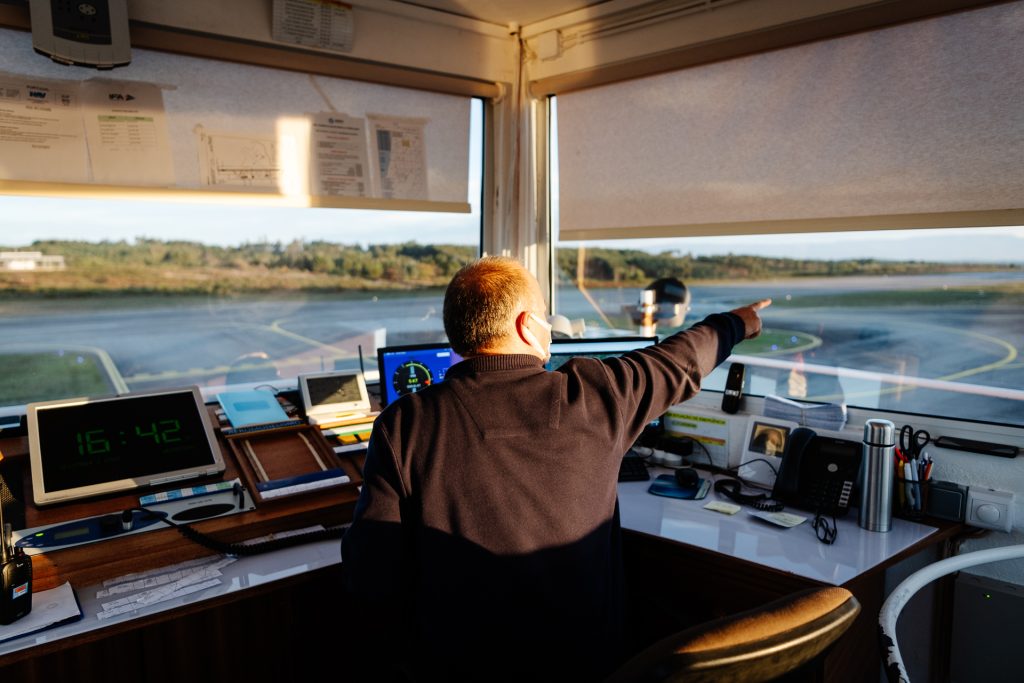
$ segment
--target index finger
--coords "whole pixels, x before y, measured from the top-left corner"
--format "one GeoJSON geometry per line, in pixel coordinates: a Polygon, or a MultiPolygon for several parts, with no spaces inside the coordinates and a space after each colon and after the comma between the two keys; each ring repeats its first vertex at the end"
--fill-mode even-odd
{"type": "Polygon", "coordinates": [[[759,310],[768,307],[772,302],[772,298],[766,298],[750,304],[750,308],[755,310],[759,310]]]}

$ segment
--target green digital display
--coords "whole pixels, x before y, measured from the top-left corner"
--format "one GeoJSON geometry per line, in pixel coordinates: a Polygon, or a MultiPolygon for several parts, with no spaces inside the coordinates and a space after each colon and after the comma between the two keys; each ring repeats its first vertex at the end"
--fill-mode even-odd
{"type": "Polygon", "coordinates": [[[157,475],[185,470],[209,468],[216,463],[204,416],[205,408],[199,396],[190,389],[152,394],[132,395],[109,399],[49,406],[37,410],[39,453],[44,485],[47,491],[66,490],[131,479],[144,481],[157,475]]]}

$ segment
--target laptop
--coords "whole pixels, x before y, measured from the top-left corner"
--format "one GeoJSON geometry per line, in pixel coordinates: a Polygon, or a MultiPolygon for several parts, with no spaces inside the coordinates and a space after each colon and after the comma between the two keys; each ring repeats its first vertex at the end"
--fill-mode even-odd
{"type": "Polygon", "coordinates": [[[225,467],[199,386],[102,398],[84,397],[31,403],[27,407],[30,460],[34,502],[39,505],[69,501],[219,474],[225,467]]]}
{"type": "Polygon", "coordinates": [[[352,419],[371,418],[371,405],[364,377],[360,370],[303,374],[298,377],[299,388],[305,412],[311,424],[322,426],[352,419]]]}

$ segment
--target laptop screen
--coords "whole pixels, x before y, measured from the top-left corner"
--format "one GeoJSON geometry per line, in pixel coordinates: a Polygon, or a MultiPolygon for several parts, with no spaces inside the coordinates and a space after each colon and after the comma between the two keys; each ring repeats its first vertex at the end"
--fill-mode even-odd
{"type": "Polygon", "coordinates": [[[557,339],[553,340],[550,348],[551,356],[545,367],[549,370],[554,370],[571,359],[577,357],[589,357],[601,359],[622,355],[627,352],[654,344],[658,341],[658,337],[630,336],[623,337],[608,337],[584,339],[557,339]]]}
{"type": "Polygon", "coordinates": [[[199,387],[99,399],[79,398],[28,404],[28,419],[30,457],[35,503],[42,504],[77,499],[214,474],[224,470],[224,464],[199,387]]]}
{"type": "Polygon", "coordinates": [[[379,376],[382,406],[389,404],[403,395],[417,392],[429,386],[443,381],[449,368],[463,359],[446,344],[442,343],[383,347],[378,350],[379,376]]]}

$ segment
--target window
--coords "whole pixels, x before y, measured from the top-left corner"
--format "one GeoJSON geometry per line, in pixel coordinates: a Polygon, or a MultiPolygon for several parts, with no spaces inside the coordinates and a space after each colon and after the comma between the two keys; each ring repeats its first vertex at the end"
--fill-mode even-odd
{"type": "MultiPolygon", "coordinates": [[[[553,221],[557,232],[555,309],[579,326],[637,331],[639,293],[659,278],[679,278],[692,296],[683,327],[708,314],[771,296],[762,338],[740,344],[735,357],[747,363],[750,393],[1024,426],[1024,366],[1017,352],[1024,346],[1024,237],[1021,175],[1008,170],[1024,162],[1024,130],[1018,96],[1020,55],[1017,27],[1024,16],[1020,3],[1006,3],[564,94],[553,108],[553,221]]],[[[726,373],[720,368],[704,384],[721,390],[726,373]]],[[[659,336],[678,329],[661,324],[659,336]]]]}
{"type": "MultiPolygon", "coordinates": [[[[758,339],[740,343],[733,358],[747,363],[749,393],[949,417],[1024,425],[1024,364],[1017,351],[1024,346],[1024,227],[963,230],[957,229],[619,241],[596,243],[558,243],[556,311],[574,321],[582,320],[587,334],[602,335],[609,328],[637,333],[638,327],[629,312],[638,305],[641,291],[659,278],[676,277],[687,287],[692,301],[682,325],[656,328],[661,337],[719,311],[728,310],[768,296],[774,304],[763,312],[764,332],[758,339]]],[[[716,390],[724,389],[725,367],[721,367],[703,385],[716,390]]]]}
{"type": "MultiPolygon", "coordinates": [[[[0,197],[4,226],[0,260],[0,406],[16,406],[36,400],[195,384],[212,389],[227,384],[286,380],[304,372],[359,367],[361,349],[368,372],[374,369],[377,346],[444,339],[440,316],[443,287],[456,269],[479,254],[480,202],[474,197],[472,214],[208,206],[143,202],[0,197]],[[60,259],[57,265],[40,263],[47,259],[60,259]]],[[[480,105],[474,110],[474,137],[471,187],[480,192],[480,105]]]]}
{"type": "MultiPolygon", "coordinates": [[[[895,230],[584,241],[556,241],[554,311],[569,318],[570,328],[591,336],[640,333],[636,312],[643,290],[660,278],[676,278],[685,285],[691,299],[683,321],[655,328],[661,338],[709,315],[771,296],[774,304],[764,311],[764,334],[737,346],[733,358],[747,364],[747,392],[757,395],[778,395],[800,401],[841,402],[854,406],[1024,426],[1024,365],[1017,349],[1024,348],[1024,226],[989,228],[895,230]]],[[[553,106],[553,218],[558,231],[557,106],[553,106]]],[[[727,371],[723,365],[704,381],[705,388],[723,390],[727,371]]]]}
{"type": "Polygon", "coordinates": [[[143,50],[133,50],[133,64],[113,73],[118,93],[143,94],[158,103],[133,119],[119,108],[134,106],[128,95],[90,100],[98,82],[94,70],[65,68],[33,53],[30,34],[0,29],[0,82],[9,83],[4,95],[10,128],[0,142],[0,182],[9,196],[0,196],[0,413],[14,413],[29,401],[197,384],[209,395],[226,384],[293,386],[296,374],[363,366],[374,376],[376,347],[442,339],[441,290],[456,269],[478,255],[481,244],[483,102],[464,97],[143,50]],[[112,136],[119,121],[154,120],[149,140],[167,139],[159,183],[132,154],[161,145],[130,144],[112,136]],[[63,121],[53,146],[29,127],[17,136],[18,120],[45,126],[63,121]],[[33,119],[32,108],[48,93],[63,93],[48,113],[33,119]],[[353,208],[311,208],[291,199],[310,196],[309,205],[353,208]]]}

